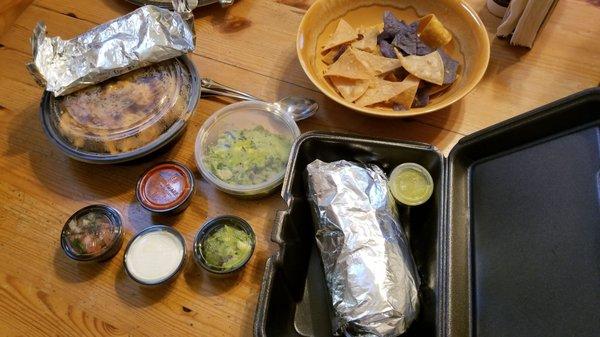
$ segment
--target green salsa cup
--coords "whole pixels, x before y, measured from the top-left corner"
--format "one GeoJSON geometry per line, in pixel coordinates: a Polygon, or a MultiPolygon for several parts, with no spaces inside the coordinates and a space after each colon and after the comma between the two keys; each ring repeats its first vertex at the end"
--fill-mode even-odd
{"type": "Polygon", "coordinates": [[[409,206],[415,206],[423,204],[431,197],[434,189],[434,182],[429,172],[422,166],[415,163],[404,163],[395,168],[390,175],[388,185],[390,191],[395,199],[400,203],[409,206]]]}

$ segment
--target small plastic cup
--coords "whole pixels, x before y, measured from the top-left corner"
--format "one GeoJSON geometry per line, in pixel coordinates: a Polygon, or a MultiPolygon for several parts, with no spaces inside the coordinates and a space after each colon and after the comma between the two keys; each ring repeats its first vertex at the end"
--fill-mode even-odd
{"type": "Polygon", "coordinates": [[[237,272],[244,268],[252,256],[255,248],[256,242],[255,234],[249,223],[239,217],[226,215],[228,216],[221,216],[210,220],[201,227],[195,238],[193,248],[194,259],[197,265],[203,269],[209,272],[211,276],[220,277],[228,277],[238,274],[237,272]],[[232,226],[245,232],[250,238],[251,250],[247,257],[238,264],[229,268],[219,268],[208,263],[203,252],[203,246],[206,239],[213,233],[226,225],[232,226]]]}
{"type": "Polygon", "coordinates": [[[389,180],[389,189],[395,199],[400,203],[409,206],[417,206],[426,203],[433,193],[434,187],[434,182],[429,172],[421,165],[414,163],[404,163],[395,168],[390,175],[389,180]]]}
{"type": "Polygon", "coordinates": [[[180,163],[171,161],[158,164],[152,167],[142,174],[138,181],[136,188],[136,198],[141,205],[147,210],[157,214],[175,214],[181,212],[187,208],[191,202],[194,193],[195,187],[194,177],[190,169],[180,163]]]}
{"type": "Polygon", "coordinates": [[[103,205],[90,205],[79,210],[72,215],[66,222],[61,232],[61,247],[67,256],[72,259],[78,261],[105,261],[115,256],[122,246],[123,238],[122,218],[119,212],[115,209],[109,206],[103,205]]]}
{"type": "Polygon", "coordinates": [[[145,229],[133,237],[127,246],[124,257],[124,267],[126,272],[129,277],[138,283],[145,286],[156,286],[166,284],[174,280],[184,267],[186,259],[186,246],[184,237],[175,229],[171,227],[162,225],[154,225],[145,229]]]}

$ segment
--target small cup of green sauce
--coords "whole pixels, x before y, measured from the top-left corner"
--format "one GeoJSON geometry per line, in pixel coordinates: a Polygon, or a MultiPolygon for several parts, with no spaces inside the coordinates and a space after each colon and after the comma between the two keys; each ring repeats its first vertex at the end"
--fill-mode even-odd
{"type": "Polygon", "coordinates": [[[256,241],[254,232],[249,224],[244,220],[235,216],[221,216],[208,221],[199,231],[196,236],[193,247],[194,259],[199,266],[214,275],[219,276],[227,276],[232,275],[243,268],[249,261],[253,253],[256,241]]]}
{"type": "Polygon", "coordinates": [[[395,199],[400,203],[409,206],[416,206],[425,203],[432,195],[434,188],[434,182],[429,172],[422,166],[415,163],[404,163],[395,168],[390,175],[388,184],[390,191],[395,199]]]}

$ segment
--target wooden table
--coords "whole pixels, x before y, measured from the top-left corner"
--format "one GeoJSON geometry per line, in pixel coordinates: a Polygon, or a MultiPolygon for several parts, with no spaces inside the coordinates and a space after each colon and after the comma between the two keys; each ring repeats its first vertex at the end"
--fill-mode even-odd
{"type": "MultiPolygon", "coordinates": [[[[197,174],[199,189],[190,208],[177,218],[154,218],[135,202],[133,188],[139,174],[154,163],[167,159],[179,160],[194,168],[193,146],[197,130],[209,115],[225,105],[227,101],[201,100],[187,133],[168,153],[134,165],[96,166],[69,160],[46,139],[39,122],[38,105],[42,91],[23,66],[31,57],[29,38],[36,21],[44,19],[50,34],[70,38],[98,24],[130,12],[134,7],[120,0],[36,0],[17,20],[0,39],[0,292],[0,335],[194,335],[203,336],[248,336],[252,334],[253,317],[265,262],[274,248],[269,239],[275,209],[283,207],[277,195],[255,201],[239,200],[217,191],[197,174]],[[191,262],[172,286],[154,289],[141,289],[125,275],[122,266],[123,250],[110,262],[99,264],[79,264],[67,259],[59,247],[59,234],[65,220],[76,210],[91,203],[112,204],[124,214],[127,240],[151,223],[160,222],[175,226],[188,239],[188,249],[195,233],[206,219],[221,214],[236,214],[248,220],[257,232],[257,248],[252,260],[241,277],[234,279],[211,279],[191,262]]],[[[463,136],[567,95],[600,84],[600,8],[597,0],[561,0],[532,51],[508,47],[507,42],[494,39],[493,32],[500,21],[488,13],[482,0],[470,0],[487,26],[492,43],[490,65],[484,78],[470,95],[447,109],[426,116],[401,120],[380,120],[361,116],[337,105],[318,92],[301,70],[295,51],[296,29],[311,0],[241,0],[228,9],[213,6],[196,10],[197,49],[192,58],[201,74],[266,99],[274,99],[292,94],[312,97],[322,105],[318,115],[300,123],[301,130],[332,130],[433,143],[446,153],[463,136]]]]}

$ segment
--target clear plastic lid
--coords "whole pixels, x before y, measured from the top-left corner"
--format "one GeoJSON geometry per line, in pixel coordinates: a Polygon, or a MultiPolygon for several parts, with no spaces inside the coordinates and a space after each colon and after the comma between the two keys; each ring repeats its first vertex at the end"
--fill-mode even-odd
{"type": "Polygon", "coordinates": [[[194,83],[197,77],[191,63],[185,59],[179,58],[142,68],[63,97],[55,98],[51,95],[45,100],[43,117],[47,130],[53,139],[72,157],[86,161],[121,161],[136,158],[157,148],[169,141],[183,128],[193,112],[198,96],[198,91],[194,83]]]}
{"type": "Polygon", "coordinates": [[[258,196],[268,194],[281,184],[287,164],[293,141],[300,135],[300,131],[291,116],[278,109],[274,104],[253,101],[234,103],[216,112],[203,124],[196,139],[195,152],[196,163],[203,176],[221,190],[231,194],[242,196],[258,196]]]}

